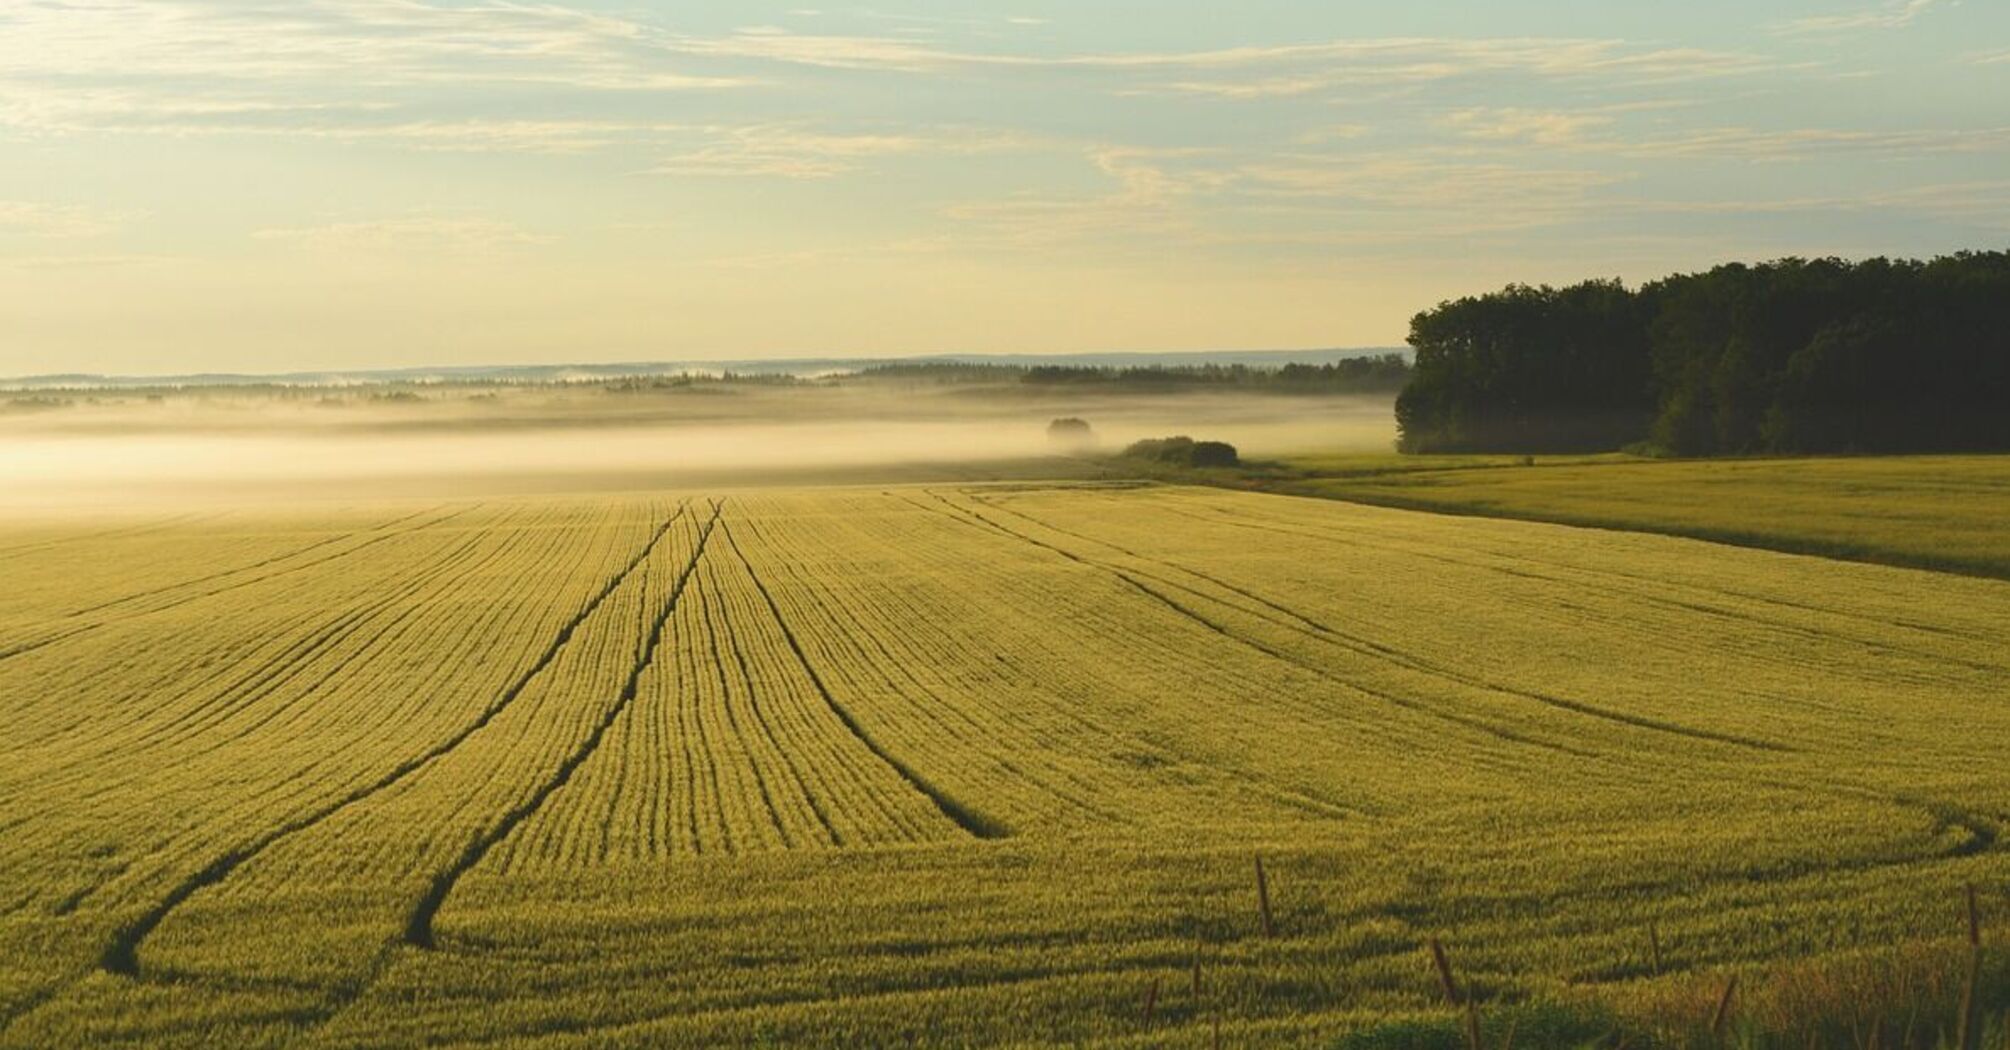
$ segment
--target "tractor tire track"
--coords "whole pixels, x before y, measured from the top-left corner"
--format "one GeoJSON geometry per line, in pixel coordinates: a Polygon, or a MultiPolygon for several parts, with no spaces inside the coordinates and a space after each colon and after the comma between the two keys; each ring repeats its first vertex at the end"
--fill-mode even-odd
{"type": "MultiPolygon", "coordinates": [[[[825,804],[799,769],[788,747],[782,744],[762,710],[754,675],[742,644],[729,644],[733,665],[737,670],[751,716],[768,746],[780,760],[799,796],[807,803],[823,830],[827,841],[839,846],[844,844],[843,836],[831,820],[825,804]]],[[[713,664],[728,722],[751,755],[750,734],[740,728],[734,715],[726,661],[719,652],[716,631],[712,635],[713,664]]],[[[759,787],[763,804],[786,848],[793,848],[792,835],[775,804],[767,782],[767,775],[757,762],[749,761],[750,770],[759,787]]],[[[712,588],[721,598],[722,622],[731,623],[724,604],[725,589],[714,571],[711,575],[712,588]]]]}
{"type": "MultiPolygon", "coordinates": [[[[394,591],[352,611],[305,644],[266,663],[260,679],[214,697],[129,743],[129,751],[172,747],[216,729],[297,680],[307,679],[305,689],[252,722],[251,730],[312,698],[320,689],[341,678],[350,664],[367,656],[404,623],[422,614],[421,596],[443,580],[454,581],[501,557],[518,538],[484,551],[482,533],[474,533],[421,572],[413,575],[394,591]],[[332,667],[318,668],[314,664],[326,656],[336,657],[332,667]],[[362,643],[344,655],[342,648],[354,639],[362,643]]],[[[248,730],[242,729],[187,757],[193,758],[227,745],[248,730]]]]}
{"type": "MultiPolygon", "coordinates": [[[[944,497],[938,492],[931,491],[927,494],[941,504],[939,508],[910,498],[905,501],[926,513],[942,517],[960,526],[974,529],[984,534],[1001,536],[1015,544],[1023,543],[1060,555],[1085,567],[1117,575],[1123,583],[1136,589],[1138,583],[1116,570],[1093,564],[1066,551],[1005,529],[944,497]]],[[[1454,724],[1467,724],[1458,716],[1418,706],[1402,698],[1388,695],[1328,676],[1323,676],[1353,691],[1454,724]]],[[[1131,745],[1153,754],[1170,755],[1162,746],[1073,715],[1073,721],[1090,731],[1115,739],[1125,740],[1131,745]]],[[[1276,654],[1228,633],[1211,622],[1201,620],[1201,625],[1239,644],[1248,646],[1273,659],[1283,659],[1276,654]]],[[[1470,728],[1504,739],[1521,742],[1519,737],[1485,724],[1475,723],[1470,728]]],[[[1297,798],[1286,798],[1291,792],[1273,785],[1265,789],[1268,794],[1294,805],[1302,804],[1297,798]]],[[[1183,617],[1194,618],[1190,610],[1175,606],[1174,611],[1183,617]]],[[[1155,600],[1165,602],[1160,595],[1148,594],[1155,600]]]]}
{"type": "Polygon", "coordinates": [[[0,652],[0,663],[33,652],[54,644],[84,635],[112,624],[121,623],[166,611],[197,601],[276,579],[347,557],[384,541],[435,527],[479,509],[481,504],[474,505],[414,527],[380,534],[352,547],[321,558],[222,586],[124,616],[92,621],[57,635],[0,652]]]}
{"type": "MultiPolygon", "coordinates": [[[[1994,638],[1961,631],[1913,624],[1897,624],[1845,610],[1633,574],[1609,568],[1581,568],[1498,551],[1485,552],[1491,557],[1550,570],[1577,573],[1589,578],[1569,578],[1517,567],[1420,550],[1413,546],[1348,537],[1346,543],[1453,566],[1577,589],[1597,588],[1600,592],[1679,613],[1697,613],[1806,640],[1820,639],[1829,636],[1791,623],[1662,593],[1675,588],[1703,594],[1706,599],[1745,601],[1886,627],[1903,626],[1920,632],[1967,641],[1995,642],[1994,638]],[[1649,587],[1647,591],[1629,589],[1611,581],[1626,580],[1649,587]]],[[[1983,674],[2000,675],[2004,667],[1885,640],[1851,637],[1854,642],[1877,652],[1902,655],[1914,660],[1956,666],[1983,674]]],[[[1304,529],[1252,522],[1226,509],[1207,515],[1176,508],[1165,508],[1174,514],[1203,522],[1327,542],[1340,542],[1339,536],[1304,529]]],[[[1674,535],[1593,528],[1589,531],[1612,531],[1706,543],[1715,541],[1674,535]]],[[[1588,527],[1536,521],[1557,528],[1584,529],[1588,527]]],[[[1793,552],[1767,551],[1796,557],[1793,552]]]]}
{"type": "Polygon", "coordinates": [[[530,683],[552,664],[580,627],[649,556],[687,510],[683,505],[654,532],[641,551],[606,583],[557,634],[535,661],[506,688],[477,718],[445,740],[380,777],[312,813],[280,825],[245,846],[220,856],[178,885],[138,919],[116,933],[100,957],[99,968],[114,975],[137,976],[139,971],[138,951],[147,937],[178,907],[202,889],[222,882],[237,868],[279,842],[322,823],[353,806],[393,786],[450,753],[512,705],[530,683]]]}
{"type": "MultiPolygon", "coordinates": [[[[1733,742],[1766,750],[1779,750],[1779,752],[1788,752],[1794,748],[1766,740],[1753,740],[1727,734],[1716,734],[1710,730],[1697,730],[1688,726],[1677,726],[1671,722],[1656,722],[1656,720],[1636,720],[1636,716],[1630,716],[1583,704],[1575,700],[1567,700],[1551,694],[1542,694],[1499,684],[1450,670],[1425,661],[1375,641],[1342,632],[1306,616],[1295,609],[1264,596],[1214,576],[1161,557],[1154,557],[1133,551],[1104,539],[1098,539],[1063,529],[1020,511],[1014,511],[1008,507],[1001,507],[992,501],[971,495],[970,499],[1000,513],[1004,513],[1045,529],[1088,543],[1096,543],[1102,547],[1108,547],[1131,557],[1166,567],[1205,581],[1257,603],[1290,621],[1279,620],[1274,616],[1266,616],[1255,609],[1242,609],[1246,613],[1286,629],[1341,649],[1352,654],[1385,662],[1422,674],[1478,690],[1522,698],[1561,708],[1582,714],[1589,714],[1595,718],[1607,718],[1646,728],[1665,728],[1670,732],[1682,732],[1682,734],[1702,734],[1702,738],[1719,742],[1733,742]]],[[[1195,616],[1205,624],[1245,644],[1251,644],[1263,652],[1270,652],[1269,646],[1259,646],[1211,622],[1186,609],[1165,595],[1154,593],[1155,597],[1185,612],[1190,616],[1195,616]]],[[[1183,591],[1207,601],[1221,601],[1217,598],[1173,579],[1167,579],[1161,575],[1152,575],[1151,579],[1183,591]]],[[[1548,746],[1587,758],[1594,756],[1594,752],[1585,752],[1557,744],[1549,744],[1540,740],[1532,740],[1511,732],[1505,738],[1542,746],[1548,746]]],[[[1289,660],[1308,670],[1325,674],[1318,668],[1278,654],[1279,660],[1289,660]]],[[[1091,561],[1082,561],[1109,571],[1123,575],[1122,571],[1113,565],[1105,565],[1091,561]]],[[[1377,695],[1393,702],[1404,702],[1377,692],[1377,695]]],[[[1134,585],[1143,585],[1134,579],[1134,585]]],[[[1331,674],[1327,674],[1327,678],[1331,678],[1331,674]]],[[[1232,603],[1227,604],[1233,607],[1232,603]]]]}
{"type": "MultiPolygon", "coordinates": [[[[1469,685],[1621,725],[1764,752],[1785,753],[1794,749],[1774,742],[1698,728],[1610,710],[1582,702],[1475,681],[1465,681],[1469,685]]],[[[1251,640],[1197,613],[1118,568],[1096,562],[997,523],[973,510],[965,512],[1010,535],[1079,563],[1111,574],[1179,613],[1224,636],[1350,688],[1363,688],[1321,667],[1251,640]]],[[[1364,690],[1389,701],[1459,721],[1458,717],[1378,692],[1364,690]]],[[[1520,742],[1569,751],[1561,746],[1519,737],[1489,725],[1483,731],[1520,742]]],[[[1412,667],[1430,674],[1428,668],[1412,667]]],[[[1439,671],[1440,677],[1451,677],[1439,671]]]]}
{"type": "MultiPolygon", "coordinates": [[[[805,735],[801,722],[786,731],[796,742],[793,746],[782,742],[782,732],[769,727],[769,736],[834,845],[843,847],[848,839],[830,814],[842,811],[859,816],[869,811],[908,841],[922,841],[931,836],[933,821],[913,813],[872,785],[878,757],[869,751],[861,754],[819,734],[805,735]],[[808,758],[807,765],[797,760],[797,754],[809,755],[814,748],[828,759],[808,758]],[[829,797],[812,788],[812,784],[820,784],[829,797]]],[[[746,644],[733,647],[749,689],[753,688],[754,678],[748,671],[746,644]]],[[[751,583],[756,581],[734,535],[728,534],[751,583]]],[[[761,531],[752,519],[742,519],[751,537],[761,538],[761,531]]],[[[775,617],[777,631],[786,631],[789,625],[775,617]]],[[[812,593],[807,604],[822,607],[818,597],[812,593]]],[[[811,709],[805,706],[800,712],[807,717],[811,709]]],[[[756,714],[761,717],[761,706],[756,704],[756,714]]],[[[787,565],[786,557],[777,560],[787,565]]]]}
{"type": "Polygon", "coordinates": [[[66,536],[20,544],[0,549],[0,560],[20,555],[76,543],[120,537],[126,538],[166,530],[179,525],[201,520],[208,520],[221,515],[190,513],[152,522],[120,527],[79,536],[66,536]]]}
{"type": "MultiPolygon", "coordinates": [[[[86,715],[56,736],[72,751],[117,745],[119,754],[131,754],[175,745],[220,725],[311,670],[310,664],[370,625],[375,617],[417,596],[480,549],[481,535],[473,533],[393,592],[347,611],[232,679],[219,691],[166,721],[147,727],[119,742],[99,728],[95,736],[77,737],[78,731],[97,729],[103,721],[86,715]]],[[[127,780],[105,780],[94,768],[104,761],[103,752],[85,752],[47,770],[45,779],[34,780],[23,789],[38,794],[46,793],[52,783],[71,781],[80,775],[101,781],[82,797],[87,800],[120,790],[127,780]]],[[[217,677],[155,700],[165,706],[199,694],[217,677]]],[[[307,691],[311,693],[368,649],[352,653],[307,691]]],[[[393,624],[413,616],[417,610],[409,607],[394,617],[393,624]]],[[[35,819],[34,813],[24,813],[14,825],[35,819]]]]}
{"type": "Polygon", "coordinates": [[[384,532],[412,519],[440,509],[436,506],[364,529],[341,533],[292,550],[251,563],[158,587],[129,594],[70,612],[64,618],[76,618],[141,599],[209,582],[226,577],[259,569],[309,553],[318,549],[369,534],[384,532]]]}
{"type": "MultiPolygon", "coordinates": [[[[346,611],[243,672],[234,670],[205,680],[183,684],[176,691],[155,697],[155,703],[164,707],[203,694],[210,684],[235,674],[222,688],[166,721],[153,724],[119,742],[120,750],[127,753],[172,745],[224,721],[311,670],[310,662],[336,649],[386,611],[412,599],[481,549],[482,534],[472,533],[392,591],[346,611]]],[[[97,727],[99,720],[87,715],[63,731],[64,744],[72,750],[103,745],[115,739],[97,727]],[[96,730],[96,736],[77,736],[79,732],[96,730]]],[[[74,755],[68,766],[51,769],[48,775],[70,775],[79,766],[101,761],[100,755],[74,755]]],[[[116,783],[100,783],[96,795],[116,788],[116,783]]],[[[395,619],[408,618],[414,611],[408,608],[395,619]]]]}
{"type": "Polygon", "coordinates": [[[413,947],[429,950],[437,947],[432,927],[435,917],[460,879],[482,861],[494,847],[509,837],[523,822],[534,816],[549,798],[565,786],[580,767],[594,755],[609,729],[630,707],[640,688],[640,679],[654,661],[670,620],[703,556],[723,508],[722,501],[713,505],[711,517],[702,528],[690,559],[681,572],[656,617],[650,633],[618,697],[588,736],[526,800],[507,812],[483,834],[472,841],[452,864],[438,873],[409,915],[402,942],[413,947]]]}
{"type": "Polygon", "coordinates": [[[0,1010],[0,1036],[4,1036],[16,1022],[45,1006],[69,988],[74,982],[74,978],[66,979],[59,977],[32,991],[16,1002],[0,1010]]]}
{"type": "Polygon", "coordinates": [[[1580,757],[1596,757],[1590,753],[1525,736],[1486,722],[1437,709],[1433,706],[1371,688],[1341,677],[1324,668],[1314,665],[1238,634],[1156,590],[1121,569],[1088,560],[1068,550],[1009,529],[968,508],[962,507],[933,491],[929,494],[943,504],[952,518],[978,528],[988,528],[1007,538],[1046,550],[1085,567],[1108,574],[1179,615],[1228,640],[1251,649],[1267,657],[1299,668],[1330,682],[1412,712],[1461,726],[1500,740],[1554,750],[1580,757]]]}
{"type": "MultiPolygon", "coordinates": [[[[1008,755],[1014,746],[1000,743],[985,724],[916,673],[914,663],[930,663],[935,656],[897,656],[881,632],[855,631],[841,633],[855,646],[864,666],[871,667],[884,683],[907,699],[926,699],[913,705],[914,716],[925,719],[962,748],[987,756],[1022,781],[1075,808],[1111,823],[1123,823],[1123,818],[1084,799],[1081,792],[1094,793],[1097,787],[1074,774],[1062,773],[1074,786],[1071,790],[1014,763],[1008,755]],[[896,673],[906,684],[894,680],[896,673]]],[[[863,603],[869,613],[840,601],[834,592],[805,577],[787,557],[777,558],[777,563],[803,591],[804,605],[833,625],[855,624],[881,617],[899,618],[903,613],[887,612],[890,607],[868,597],[863,603]]],[[[1126,734],[1117,733],[1065,707],[1053,707],[1055,711],[1085,731],[1143,749],[1154,750],[1153,745],[1126,734]]],[[[754,538],[781,552],[788,549],[787,543],[769,535],[758,521],[746,520],[746,531],[754,538]]],[[[888,494],[933,515],[931,507],[888,494]]],[[[851,597],[855,602],[862,597],[855,589],[851,597]]]]}
{"type": "MultiPolygon", "coordinates": [[[[720,646],[720,637],[728,631],[708,630],[711,655],[710,665],[719,690],[719,708],[728,738],[735,744],[734,750],[746,757],[738,766],[755,787],[760,800],[760,812],[785,849],[794,848],[793,838],[777,806],[765,772],[755,756],[753,735],[741,725],[735,710],[734,695],[727,672],[728,661],[720,646]]],[[[701,580],[700,598],[705,611],[701,614],[709,624],[731,625],[732,619],[724,604],[724,590],[719,581],[715,566],[708,566],[707,580],[701,580]]],[[[753,682],[742,657],[739,664],[750,710],[755,707],[753,682]]],[[[727,648],[739,657],[741,646],[728,633],[727,648]]],[[[751,833],[757,820],[750,812],[748,829],[751,833]]],[[[731,817],[722,813],[722,824],[730,825],[731,817]]]]}
{"type": "Polygon", "coordinates": [[[743,564],[754,587],[772,614],[784,640],[818,693],[836,717],[860,742],[866,749],[900,776],[913,788],[929,799],[944,816],[974,838],[988,840],[1007,837],[1011,830],[999,822],[972,810],[930,782],[912,767],[889,752],[865,730],[852,713],[838,701],[810,660],[766,585],[734,540],[731,528],[724,529],[728,545],[743,564]]]}

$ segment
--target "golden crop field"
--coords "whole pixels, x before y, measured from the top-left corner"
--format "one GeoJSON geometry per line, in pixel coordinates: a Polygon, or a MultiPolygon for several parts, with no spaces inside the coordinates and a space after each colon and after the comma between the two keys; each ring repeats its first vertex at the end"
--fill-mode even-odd
{"type": "MultiPolygon", "coordinates": [[[[1491,1045],[1584,1045],[1624,1030],[1677,1041],[1714,1022],[1772,1032],[1812,1016],[1870,1025],[1863,988],[1903,989],[1925,1033],[1959,982],[1963,887],[2010,927],[2010,865],[1997,840],[2010,811],[2010,583],[1669,539],[1201,488],[1004,484],[586,496],[5,526],[0,543],[0,1046],[810,1045],[1463,1046],[1427,948],[1438,937],[1491,1045]]],[[[1983,986],[1998,1017],[2010,975],[1992,954],[1983,986]]]]}
{"type": "Polygon", "coordinates": [[[1511,517],[1583,526],[1651,531],[1769,549],[2010,579],[2010,456],[1994,454],[1785,458],[1647,459],[1629,456],[1402,456],[1391,454],[1297,455],[1232,480],[1268,490],[1443,512],[1511,517]]]}

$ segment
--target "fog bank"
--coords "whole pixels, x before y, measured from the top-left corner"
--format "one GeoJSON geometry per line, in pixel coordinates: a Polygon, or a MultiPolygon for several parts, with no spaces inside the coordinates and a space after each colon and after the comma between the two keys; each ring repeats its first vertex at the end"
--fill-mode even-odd
{"type": "Polygon", "coordinates": [[[78,413],[0,420],[0,507],[35,510],[172,504],[194,505],[628,489],[1094,476],[1105,467],[1063,455],[1045,434],[1048,421],[1064,414],[1089,419],[1101,451],[1115,451],[1136,439],[1181,434],[1232,442],[1249,457],[1313,450],[1384,450],[1395,435],[1389,405],[1377,399],[1220,396],[1027,402],[921,396],[832,404],[793,390],[646,413],[526,399],[513,411],[443,404],[360,410],[334,416],[257,404],[170,409],[94,405],[78,413]]]}

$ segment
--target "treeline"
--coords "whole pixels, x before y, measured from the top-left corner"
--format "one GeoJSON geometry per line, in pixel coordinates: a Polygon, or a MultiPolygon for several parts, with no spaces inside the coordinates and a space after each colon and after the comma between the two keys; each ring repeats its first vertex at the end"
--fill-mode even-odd
{"type": "Polygon", "coordinates": [[[1394,393],[1404,388],[1411,378],[1411,365],[1404,355],[1392,353],[1351,358],[1319,365],[1294,363],[1275,368],[1253,367],[1246,365],[1151,366],[1137,367],[1037,366],[1024,369],[1020,382],[1037,386],[1080,386],[1115,390],[1166,391],[1210,387],[1226,387],[1278,393],[1394,393]]]}
{"type": "Polygon", "coordinates": [[[746,385],[766,387],[791,387],[817,384],[816,380],[785,373],[735,372],[728,370],[720,373],[682,373],[667,375],[647,375],[623,377],[600,383],[601,389],[610,394],[633,394],[672,390],[704,389],[746,385]]]}
{"type": "Polygon", "coordinates": [[[1511,286],[1499,292],[1445,303],[1411,321],[1416,374],[1396,402],[1402,449],[1414,452],[1579,452],[1639,446],[1677,455],[1767,453],[2010,450],[2010,252],[1988,252],[1913,260],[1788,259],[1756,265],[1730,264],[1629,289],[1617,281],[1591,281],[1563,288],[1511,286]]]}
{"type": "Polygon", "coordinates": [[[1325,364],[1289,364],[1275,368],[1229,365],[1107,367],[1043,365],[1028,366],[947,362],[895,363],[864,369],[856,375],[863,380],[894,380],[940,384],[986,383],[1040,389],[1077,388],[1116,393],[1126,392],[1161,393],[1208,389],[1230,389],[1272,393],[1337,394],[1392,394],[1404,388],[1411,378],[1411,367],[1405,355],[1392,353],[1351,358],[1325,364]]]}
{"type": "Polygon", "coordinates": [[[866,367],[853,374],[853,378],[867,381],[884,380],[941,385],[957,385],[984,382],[1000,383],[1017,382],[1026,370],[1018,366],[959,362],[923,361],[919,362],[893,362],[866,367]]]}

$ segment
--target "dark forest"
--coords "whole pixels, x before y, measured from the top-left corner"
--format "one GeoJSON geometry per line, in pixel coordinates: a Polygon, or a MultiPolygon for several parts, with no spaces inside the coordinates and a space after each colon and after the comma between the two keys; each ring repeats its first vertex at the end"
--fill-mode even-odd
{"type": "Polygon", "coordinates": [[[1447,302],[1412,319],[1415,374],[1396,406],[1403,450],[1413,452],[1586,452],[1627,448],[1683,456],[1789,453],[1974,451],[2010,449],[2010,252],[1975,252],[1925,260],[1786,259],[1756,265],[1730,264],[1629,289],[1617,280],[1594,280],[1562,288],[1513,285],[1498,292],[1447,302]]]}

